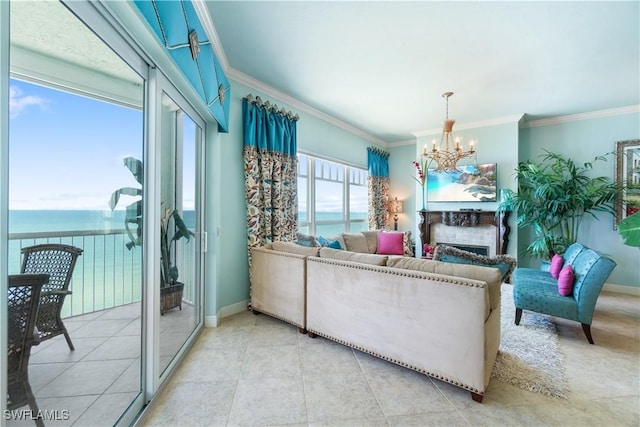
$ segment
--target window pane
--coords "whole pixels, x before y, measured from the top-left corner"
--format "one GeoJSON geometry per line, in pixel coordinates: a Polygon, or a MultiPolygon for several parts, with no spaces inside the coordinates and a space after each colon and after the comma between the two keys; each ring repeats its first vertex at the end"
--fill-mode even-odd
{"type": "Polygon", "coordinates": [[[315,183],[315,205],[316,221],[321,221],[329,219],[336,221],[342,221],[344,209],[343,206],[343,185],[339,183],[316,180],[315,183]]]}
{"type": "Polygon", "coordinates": [[[298,201],[298,222],[304,222],[308,221],[308,217],[307,212],[308,212],[307,203],[307,178],[298,177],[297,181],[298,201]]]}
{"type": "Polygon", "coordinates": [[[367,231],[368,229],[368,224],[365,220],[365,222],[351,222],[350,225],[350,232],[352,233],[356,232],[367,231]]]}
{"type": "Polygon", "coordinates": [[[307,156],[303,155],[299,154],[301,155],[298,155],[298,175],[301,176],[307,176],[308,174],[308,169],[307,156]]]}
{"type": "Polygon", "coordinates": [[[336,236],[341,233],[345,232],[344,222],[340,224],[334,224],[316,225],[316,236],[322,236],[326,238],[336,236]]]}

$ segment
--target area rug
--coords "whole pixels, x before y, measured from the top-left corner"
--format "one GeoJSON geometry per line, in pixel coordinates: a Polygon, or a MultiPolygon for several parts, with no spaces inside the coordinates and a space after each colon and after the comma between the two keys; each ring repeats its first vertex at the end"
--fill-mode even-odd
{"type": "Polygon", "coordinates": [[[555,397],[567,398],[568,388],[563,361],[563,357],[559,350],[557,332],[555,326],[547,315],[525,311],[518,326],[514,324],[515,312],[513,300],[513,285],[503,284],[501,290],[502,296],[501,319],[501,342],[492,374],[493,378],[512,384],[529,391],[536,392],[555,397]]]}

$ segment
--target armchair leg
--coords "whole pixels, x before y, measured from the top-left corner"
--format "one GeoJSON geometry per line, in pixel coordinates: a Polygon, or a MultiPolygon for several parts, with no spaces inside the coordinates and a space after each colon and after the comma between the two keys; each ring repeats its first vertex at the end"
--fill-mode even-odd
{"type": "Polygon", "coordinates": [[[521,308],[516,308],[515,311],[515,325],[519,325],[521,318],[523,309],[521,308]]]}
{"type": "Polygon", "coordinates": [[[587,338],[589,343],[593,345],[594,343],[593,339],[592,338],[590,327],[592,325],[588,324],[582,323],[582,328],[587,338]]]}

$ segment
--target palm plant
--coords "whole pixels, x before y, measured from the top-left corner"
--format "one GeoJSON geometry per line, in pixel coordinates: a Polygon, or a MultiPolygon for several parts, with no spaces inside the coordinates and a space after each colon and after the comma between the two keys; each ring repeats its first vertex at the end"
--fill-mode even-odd
{"type": "Polygon", "coordinates": [[[517,213],[517,223],[519,227],[533,227],[536,237],[527,248],[527,252],[536,257],[551,258],[554,253],[563,253],[568,246],[577,241],[580,225],[586,213],[597,219],[596,212],[606,212],[615,215],[614,201],[621,188],[610,179],[603,176],[592,178],[588,175],[596,161],[606,161],[606,156],[597,156],[593,161],[578,165],[573,160],[545,150],[540,162],[527,161],[519,163],[515,173],[518,184],[518,191],[509,198],[501,203],[498,209],[503,209],[510,205],[517,213]]]}

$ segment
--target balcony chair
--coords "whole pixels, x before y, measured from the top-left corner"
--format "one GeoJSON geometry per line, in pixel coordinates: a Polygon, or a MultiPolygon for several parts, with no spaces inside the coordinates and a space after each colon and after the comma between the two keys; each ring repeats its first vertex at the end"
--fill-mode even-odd
{"type": "MultiPolygon", "coordinates": [[[[7,410],[17,409],[28,404],[33,414],[38,414],[38,406],[29,383],[28,375],[29,361],[34,335],[34,331],[42,288],[49,281],[49,276],[44,274],[21,274],[8,276],[7,322],[8,326],[7,389],[7,410]]],[[[37,426],[44,426],[42,419],[38,417],[35,421],[37,426]]]]}
{"type": "Polygon", "coordinates": [[[594,344],[591,332],[591,325],[597,299],[604,284],[616,265],[615,261],[592,250],[578,243],[574,243],[568,247],[563,256],[563,267],[570,265],[575,274],[573,288],[570,294],[566,296],[560,294],[558,288],[558,279],[553,278],[549,271],[521,268],[516,269],[514,276],[514,286],[515,324],[519,325],[523,310],[531,311],[580,322],[589,343],[594,344]]]}
{"type": "Polygon", "coordinates": [[[72,293],[68,289],[78,256],[82,254],[83,250],[73,246],[61,244],[42,244],[22,248],[23,259],[22,261],[21,274],[49,274],[49,281],[43,288],[38,315],[36,322],[36,335],[34,339],[34,345],[61,334],[64,335],[70,350],[74,350],[69,334],[61,318],[61,312],[65,297],[72,293]]]}

